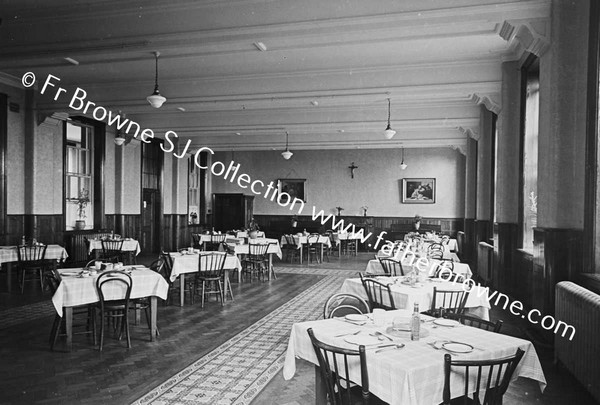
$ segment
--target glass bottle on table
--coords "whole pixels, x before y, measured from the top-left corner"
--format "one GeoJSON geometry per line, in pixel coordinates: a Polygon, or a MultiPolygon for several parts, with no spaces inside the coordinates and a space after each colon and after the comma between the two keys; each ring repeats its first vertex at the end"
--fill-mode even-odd
{"type": "Polygon", "coordinates": [[[420,320],[419,307],[418,303],[414,303],[414,311],[411,317],[411,340],[419,340],[420,334],[420,320]]]}

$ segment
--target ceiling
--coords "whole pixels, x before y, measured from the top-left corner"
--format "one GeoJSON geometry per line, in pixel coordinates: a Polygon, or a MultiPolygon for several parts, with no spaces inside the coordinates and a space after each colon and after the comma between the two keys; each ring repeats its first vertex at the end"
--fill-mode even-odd
{"type": "Polygon", "coordinates": [[[154,0],[150,1],[84,0],[7,0],[0,11],[0,81],[21,84],[21,76],[30,70],[38,77],[38,91],[49,73],[59,78],[68,95],[57,100],[41,95],[37,106],[41,113],[62,112],[76,113],[67,106],[76,86],[87,92],[87,99],[114,111],[119,110],[159,136],[172,129],[184,140],[192,139],[192,147],[208,146],[214,150],[255,150],[284,149],[286,130],[289,134],[290,149],[323,149],[413,147],[453,147],[461,150],[468,136],[478,136],[480,103],[496,112],[500,111],[501,62],[521,58],[524,41],[539,47],[538,31],[547,36],[551,0],[519,1],[479,0],[233,0],[154,0]],[[151,107],[145,99],[154,89],[154,51],[159,51],[159,90],[168,100],[159,110],[151,107]],[[382,134],[387,125],[387,98],[391,99],[391,125],[398,133],[389,141],[382,134]],[[258,50],[257,42],[265,44],[266,51],[258,50]],[[75,59],[79,65],[70,64],[65,58],[75,59]]]}

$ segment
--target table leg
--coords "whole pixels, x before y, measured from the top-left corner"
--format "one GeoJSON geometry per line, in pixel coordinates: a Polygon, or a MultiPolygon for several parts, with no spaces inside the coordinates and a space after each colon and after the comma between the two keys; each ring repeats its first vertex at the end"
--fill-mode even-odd
{"type": "Polygon", "coordinates": [[[300,242],[299,247],[300,253],[299,251],[300,256],[299,263],[302,264],[303,260],[303,244],[301,243],[300,242]]]}
{"type": "Polygon", "coordinates": [[[325,382],[323,381],[319,365],[314,365],[315,373],[315,401],[316,405],[327,404],[327,390],[325,382]]]}
{"type": "Polygon", "coordinates": [[[7,292],[10,293],[11,293],[12,289],[12,275],[11,277],[12,271],[12,263],[8,263],[6,264],[7,278],[7,292]]]}
{"type": "Polygon", "coordinates": [[[185,274],[183,273],[179,275],[180,281],[180,306],[182,307],[184,306],[185,294],[185,274]]]}
{"type": "Polygon", "coordinates": [[[320,251],[320,262],[323,263],[324,248],[324,244],[322,242],[320,245],[321,250],[320,251]]]}
{"type": "Polygon", "coordinates": [[[357,256],[358,250],[358,239],[355,239],[355,256],[357,256]]]}
{"type": "Polygon", "coordinates": [[[338,245],[338,255],[341,259],[341,248],[342,242],[343,241],[339,240],[338,245]]]}
{"type": "Polygon", "coordinates": [[[155,296],[151,296],[150,299],[150,314],[151,318],[150,327],[150,340],[153,341],[155,340],[157,332],[157,297],[155,296]]]}
{"type": "Polygon", "coordinates": [[[72,348],[73,326],[73,307],[63,307],[63,316],[65,317],[66,335],[66,350],[71,352],[72,348]]]}

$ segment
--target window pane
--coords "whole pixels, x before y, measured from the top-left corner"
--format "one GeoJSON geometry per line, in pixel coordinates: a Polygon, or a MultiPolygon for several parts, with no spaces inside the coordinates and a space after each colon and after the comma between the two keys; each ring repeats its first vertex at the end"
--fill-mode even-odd
{"type": "Polygon", "coordinates": [[[93,229],[94,225],[93,216],[93,161],[92,157],[93,135],[93,128],[85,126],[79,126],[71,123],[67,123],[66,144],[66,163],[67,170],[65,182],[65,197],[66,201],[65,224],[67,230],[76,229],[76,221],[85,221],[85,229],[93,229]]]}
{"type": "Polygon", "coordinates": [[[539,116],[539,74],[535,71],[528,74],[527,81],[525,113],[523,163],[523,248],[528,249],[533,249],[533,228],[537,226],[537,202],[538,152],[539,116]]]}

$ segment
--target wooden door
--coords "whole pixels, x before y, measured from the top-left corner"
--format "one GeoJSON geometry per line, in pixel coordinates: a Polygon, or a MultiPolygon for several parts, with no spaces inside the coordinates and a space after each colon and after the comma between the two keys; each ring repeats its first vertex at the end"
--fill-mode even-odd
{"type": "Polygon", "coordinates": [[[160,223],[159,191],[154,189],[143,189],[142,215],[141,232],[142,237],[140,242],[141,248],[143,252],[152,252],[157,253],[160,248],[158,227],[160,223]]]}

